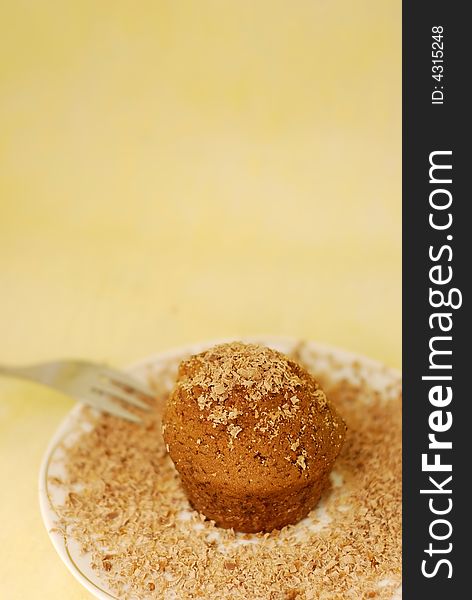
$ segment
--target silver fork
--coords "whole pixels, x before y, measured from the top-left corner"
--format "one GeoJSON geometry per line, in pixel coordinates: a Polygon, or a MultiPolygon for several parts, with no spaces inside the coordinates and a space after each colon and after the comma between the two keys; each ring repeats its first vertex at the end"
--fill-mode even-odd
{"type": "Polygon", "coordinates": [[[46,385],[62,392],[77,400],[90,405],[97,409],[134,422],[140,422],[140,418],[111,399],[117,399],[144,410],[149,410],[151,406],[137,397],[137,393],[149,399],[154,396],[151,390],[133,377],[103,365],[85,361],[71,360],[64,360],[21,367],[8,367],[0,365],[0,375],[5,375],[17,378],[29,380],[46,385]]]}

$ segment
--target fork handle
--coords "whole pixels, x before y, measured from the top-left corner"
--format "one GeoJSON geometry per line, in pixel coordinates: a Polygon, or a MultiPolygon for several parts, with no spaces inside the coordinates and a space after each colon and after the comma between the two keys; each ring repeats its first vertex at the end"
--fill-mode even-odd
{"type": "Polygon", "coordinates": [[[28,368],[20,367],[8,367],[0,364],[0,375],[3,375],[11,377],[35,381],[37,381],[37,379],[31,376],[28,368]]]}

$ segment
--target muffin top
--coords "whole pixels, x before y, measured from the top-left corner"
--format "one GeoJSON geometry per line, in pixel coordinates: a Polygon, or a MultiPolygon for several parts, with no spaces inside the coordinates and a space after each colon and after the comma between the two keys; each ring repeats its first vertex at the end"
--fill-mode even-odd
{"type": "Polygon", "coordinates": [[[175,389],[170,398],[164,419],[164,436],[175,464],[192,462],[198,477],[199,466],[204,466],[204,473],[223,479],[239,477],[247,484],[257,485],[263,478],[270,487],[267,476],[269,471],[278,473],[272,484],[277,485],[284,479],[307,479],[324,473],[325,467],[339,451],[344,439],[345,426],[312,375],[278,351],[259,345],[235,342],[216,346],[181,363],[175,389]]]}

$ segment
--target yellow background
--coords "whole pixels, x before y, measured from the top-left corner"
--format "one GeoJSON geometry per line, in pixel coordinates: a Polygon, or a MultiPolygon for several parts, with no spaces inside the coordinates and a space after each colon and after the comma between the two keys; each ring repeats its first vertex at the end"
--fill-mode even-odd
{"type": "MultiPolygon", "coordinates": [[[[78,0],[74,2],[14,0],[0,10],[0,363],[20,363],[57,357],[88,357],[122,365],[145,355],[185,343],[224,336],[265,333],[303,336],[358,351],[400,367],[400,232],[401,52],[399,0],[274,0],[116,1],[78,0]]],[[[36,485],[39,462],[50,435],[71,406],[71,401],[35,386],[0,380],[0,598],[71,600],[90,598],[61,565],[40,522],[36,485]]]]}

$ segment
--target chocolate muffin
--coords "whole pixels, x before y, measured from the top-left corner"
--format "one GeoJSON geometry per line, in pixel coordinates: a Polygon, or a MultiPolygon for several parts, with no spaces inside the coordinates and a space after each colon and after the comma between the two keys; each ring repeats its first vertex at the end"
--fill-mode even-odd
{"type": "Polygon", "coordinates": [[[163,422],[163,436],[191,505],[219,526],[245,532],[270,531],[298,521],[314,507],[327,483],[329,474],[344,441],[346,426],[311,374],[279,352],[259,345],[235,342],[216,346],[181,363],[175,387],[166,407],[163,422]]]}

